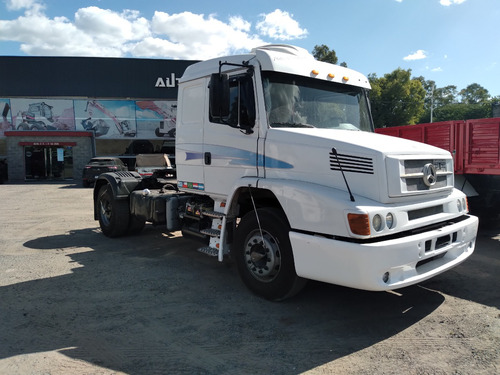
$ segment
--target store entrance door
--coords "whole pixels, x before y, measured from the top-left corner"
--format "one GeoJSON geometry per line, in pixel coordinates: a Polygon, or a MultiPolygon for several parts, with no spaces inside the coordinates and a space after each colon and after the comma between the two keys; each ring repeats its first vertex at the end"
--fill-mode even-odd
{"type": "Polygon", "coordinates": [[[24,146],[25,164],[25,180],[36,180],[45,179],[52,180],[73,179],[73,163],[72,146],[24,146]]]}

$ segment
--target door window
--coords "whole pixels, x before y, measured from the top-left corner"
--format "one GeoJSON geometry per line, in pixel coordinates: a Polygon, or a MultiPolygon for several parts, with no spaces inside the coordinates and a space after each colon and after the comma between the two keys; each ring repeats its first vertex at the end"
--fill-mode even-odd
{"type": "Polygon", "coordinates": [[[253,86],[253,82],[251,76],[245,75],[238,75],[229,78],[230,94],[230,114],[226,117],[212,117],[210,114],[210,122],[225,124],[234,127],[246,129],[250,129],[254,127],[256,114],[255,107],[255,102],[253,86]]]}

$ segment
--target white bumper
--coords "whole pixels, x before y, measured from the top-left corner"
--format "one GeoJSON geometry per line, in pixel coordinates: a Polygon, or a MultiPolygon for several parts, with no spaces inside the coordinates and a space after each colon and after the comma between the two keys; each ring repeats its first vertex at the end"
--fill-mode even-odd
{"type": "Polygon", "coordinates": [[[335,240],[322,237],[290,231],[290,238],[294,256],[296,272],[301,277],[359,289],[377,291],[397,289],[421,282],[456,266],[469,257],[474,251],[478,227],[478,219],[472,215],[465,220],[437,229],[405,237],[368,243],[358,243],[335,240]],[[385,283],[384,279],[387,272],[389,277],[385,283]]]}

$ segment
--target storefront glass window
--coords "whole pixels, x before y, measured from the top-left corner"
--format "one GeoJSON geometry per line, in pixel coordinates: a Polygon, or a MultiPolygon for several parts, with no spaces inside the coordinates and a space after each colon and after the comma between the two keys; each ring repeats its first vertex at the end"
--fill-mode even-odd
{"type": "Polygon", "coordinates": [[[25,179],[28,180],[51,179],[73,179],[73,163],[72,146],[24,146],[25,162],[25,179]]]}

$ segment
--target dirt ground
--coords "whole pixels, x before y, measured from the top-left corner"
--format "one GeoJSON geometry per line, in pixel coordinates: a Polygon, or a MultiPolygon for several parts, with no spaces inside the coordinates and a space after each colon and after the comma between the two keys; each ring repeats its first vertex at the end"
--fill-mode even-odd
{"type": "Polygon", "coordinates": [[[464,264],[427,282],[391,293],[367,292],[312,282],[296,297],[281,303],[268,302],[252,295],[240,282],[234,265],[221,263],[196,251],[197,243],[149,226],[138,236],[115,239],[104,238],[93,219],[91,190],[68,184],[0,184],[0,374],[267,374],[500,374],[500,226],[485,228],[481,226],[475,253],[464,264]]]}

